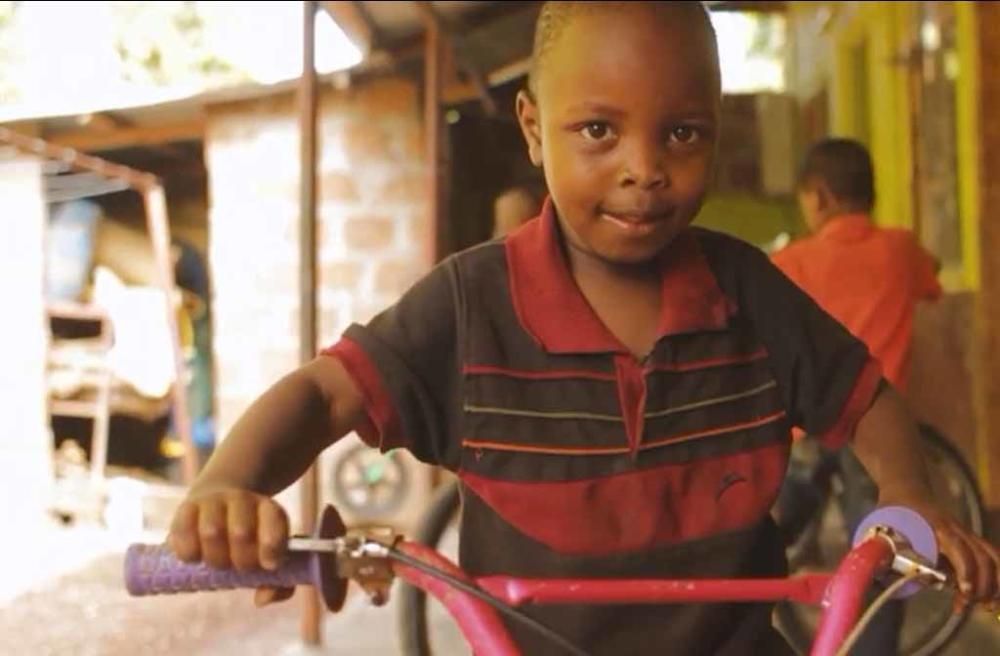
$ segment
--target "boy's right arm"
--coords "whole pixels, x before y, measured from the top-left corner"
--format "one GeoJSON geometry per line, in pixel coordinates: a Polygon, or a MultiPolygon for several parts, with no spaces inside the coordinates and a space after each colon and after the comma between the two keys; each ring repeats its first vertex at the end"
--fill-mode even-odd
{"type": "Polygon", "coordinates": [[[175,514],[167,543],[181,560],[202,561],[214,567],[277,568],[289,530],[286,512],[270,497],[297,480],[324,448],[359,426],[365,419],[364,398],[338,358],[323,355],[281,379],[251,405],[222,442],[192,486],[187,497],[175,514]]]}

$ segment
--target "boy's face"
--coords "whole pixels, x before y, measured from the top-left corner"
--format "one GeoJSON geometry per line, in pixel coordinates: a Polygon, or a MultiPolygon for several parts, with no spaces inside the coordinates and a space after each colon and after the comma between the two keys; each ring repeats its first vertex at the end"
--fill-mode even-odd
{"type": "Polygon", "coordinates": [[[813,177],[802,182],[799,186],[797,196],[799,208],[804,221],[809,231],[815,233],[822,227],[829,213],[831,195],[826,185],[813,177]]]}
{"type": "Polygon", "coordinates": [[[799,188],[797,195],[799,208],[806,225],[810,232],[816,232],[822,223],[822,214],[820,210],[820,193],[811,185],[804,185],[799,188]]]}
{"type": "Polygon", "coordinates": [[[613,11],[597,11],[574,16],[545,56],[537,79],[535,103],[526,93],[518,98],[518,113],[533,163],[543,166],[549,190],[571,248],[614,264],[642,263],[654,258],[692,221],[699,210],[709,182],[718,130],[720,95],[710,36],[704,27],[678,13],[678,19],[669,23],[636,5],[613,11]]]}

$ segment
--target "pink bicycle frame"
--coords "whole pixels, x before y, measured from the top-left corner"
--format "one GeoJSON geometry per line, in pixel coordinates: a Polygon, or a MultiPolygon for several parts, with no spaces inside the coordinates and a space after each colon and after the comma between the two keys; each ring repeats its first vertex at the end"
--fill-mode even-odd
{"type": "MultiPolygon", "coordinates": [[[[834,574],[812,574],[773,579],[697,580],[527,579],[499,576],[470,579],[463,571],[432,549],[416,543],[404,542],[399,547],[410,555],[481,587],[487,592],[510,605],[577,603],[675,603],[789,600],[822,606],[823,612],[811,656],[833,656],[849,634],[859,617],[865,594],[877,573],[890,565],[893,557],[893,546],[883,538],[873,537],[863,541],[848,554],[834,574]]],[[[418,569],[394,561],[393,568],[398,577],[436,597],[450,611],[476,656],[521,656],[496,611],[486,603],[418,569]]]]}

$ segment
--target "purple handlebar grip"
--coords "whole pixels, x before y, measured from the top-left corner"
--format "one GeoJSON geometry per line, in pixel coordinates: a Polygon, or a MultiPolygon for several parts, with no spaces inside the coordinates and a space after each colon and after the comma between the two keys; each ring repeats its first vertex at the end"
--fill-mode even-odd
{"type": "Polygon", "coordinates": [[[134,596],[140,596],[231,589],[267,587],[291,587],[316,584],[310,553],[292,553],[276,571],[259,569],[243,571],[232,569],[214,569],[203,563],[188,563],[178,560],[167,546],[135,544],[127,549],[125,561],[125,581],[128,592],[134,596]]]}
{"type": "MultiPolygon", "coordinates": [[[[939,556],[939,547],[932,527],[919,513],[902,506],[885,506],[872,512],[860,523],[855,533],[854,540],[855,545],[861,542],[872,527],[885,526],[905,537],[913,551],[933,566],[937,564],[939,556]]],[[[896,599],[909,597],[921,590],[923,586],[918,582],[912,582],[902,587],[895,595],[896,599]]]]}
{"type": "MultiPolygon", "coordinates": [[[[133,544],[127,549],[124,565],[124,577],[127,590],[131,596],[141,596],[242,588],[314,586],[330,611],[335,612],[341,609],[346,598],[347,582],[337,571],[337,558],[332,554],[313,552],[290,552],[277,571],[258,569],[245,571],[212,568],[202,563],[187,563],[179,560],[166,545],[133,544]]],[[[313,536],[322,539],[338,538],[346,533],[346,526],[333,506],[327,505],[323,510],[313,536]]]]}

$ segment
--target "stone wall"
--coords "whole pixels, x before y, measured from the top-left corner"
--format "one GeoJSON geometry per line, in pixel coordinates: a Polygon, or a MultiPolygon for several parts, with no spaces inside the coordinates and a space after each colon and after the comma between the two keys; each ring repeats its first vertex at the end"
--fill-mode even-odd
{"type": "MultiPolygon", "coordinates": [[[[298,278],[299,148],[297,116],[292,95],[210,108],[206,139],[206,164],[209,171],[209,250],[215,294],[215,353],[219,373],[218,392],[220,433],[224,434],[251,400],[298,362],[298,278]]],[[[426,268],[424,244],[429,232],[424,216],[423,170],[420,115],[416,87],[400,80],[382,80],[342,92],[330,90],[322,94],[319,179],[319,347],[332,342],[351,321],[365,321],[398,297],[426,268]]]]}
{"type": "MultiPolygon", "coordinates": [[[[234,422],[259,394],[299,363],[298,221],[299,213],[299,129],[294,96],[285,95],[209,108],[205,149],[209,181],[209,256],[214,288],[213,308],[218,436],[222,440],[234,422]]],[[[422,124],[417,86],[403,79],[379,79],[342,91],[327,88],[321,95],[319,160],[318,242],[319,254],[319,348],[334,342],[351,322],[364,322],[397,299],[428,267],[430,229],[425,214],[422,124]]],[[[321,488],[329,491],[329,454],[325,454],[321,488]]],[[[331,450],[344,449],[355,440],[348,439],[331,450]]],[[[295,495],[283,496],[294,506],[295,495]]]]}

